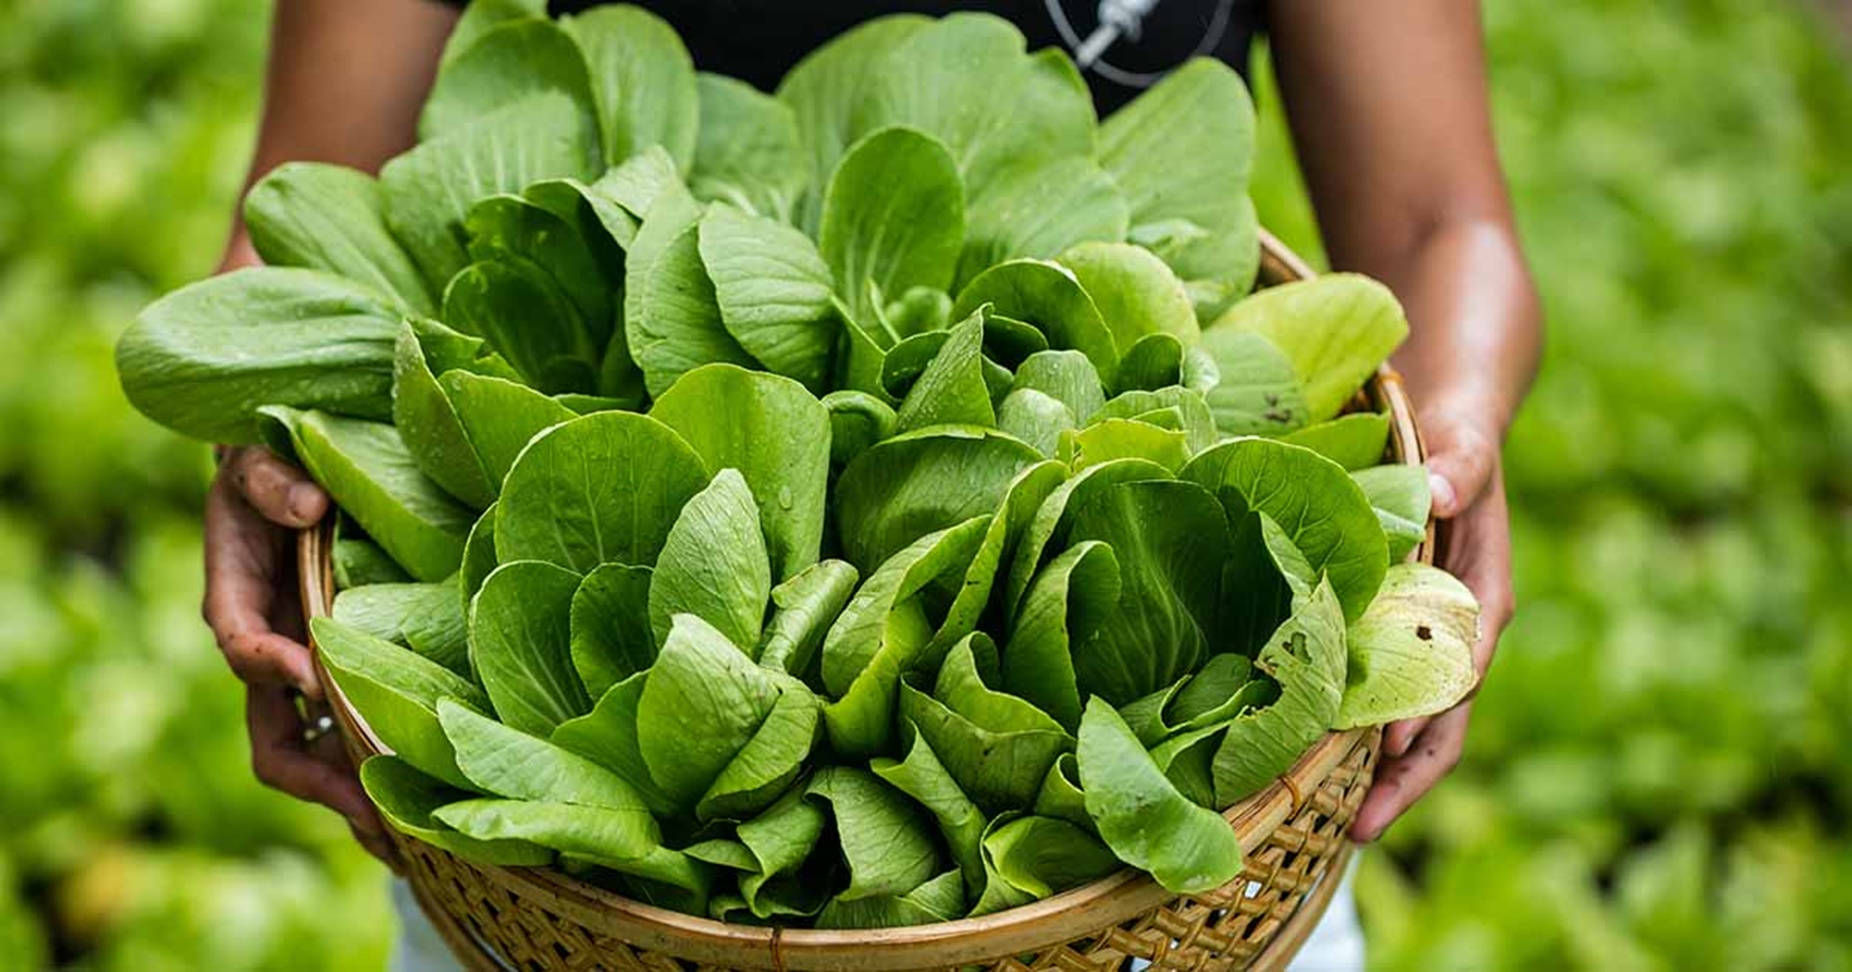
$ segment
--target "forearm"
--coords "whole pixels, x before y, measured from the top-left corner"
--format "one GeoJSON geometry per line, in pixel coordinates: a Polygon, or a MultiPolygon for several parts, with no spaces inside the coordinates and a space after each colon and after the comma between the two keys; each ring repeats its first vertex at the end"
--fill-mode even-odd
{"type": "MultiPolygon", "coordinates": [[[[307,160],[331,162],[371,172],[415,143],[417,115],[434,76],[442,46],[457,18],[453,9],[430,0],[279,0],[275,9],[262,115],[245,189],[284,161],[307,160]]],[[[234,216],[225,262],[228,267],[257,262],[240,219],[234,216]]]]}
{"type": "Polygon", "coordinates": [[[1535,288],[1510,225],[1503,219],[1463,217],[1437,220],[1401,250],[1360,255],[1346,267],[1381,279],[1402,299],[1410,321],[1410,338],[1394,358],[1420,411],[1440,410],[1485,417],[1490,434],[1501,436],[1517,410],[1535,373],[1541,352],[1541,313],[1535,288]]]}

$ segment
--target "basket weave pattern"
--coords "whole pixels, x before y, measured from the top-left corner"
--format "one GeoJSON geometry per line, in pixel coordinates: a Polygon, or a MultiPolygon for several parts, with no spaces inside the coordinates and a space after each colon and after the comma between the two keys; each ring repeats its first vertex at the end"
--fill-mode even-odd
{"type": "MultiPolygon", "coordinates": [[[[640,904],[555,870],[480,866],[393,831],[400,867],[426,914],[465,966],[474,970],[668,972],[743,969],[896,972],[982,968],[988,972],[1124,970],[1136,958],[1156,969],[1210,972],[1283,969],[1321,917],[1353,849],[1344,835],[1371,782],[1380,749],[1380,729],[1329,733],[1311,747],[1287,775],[1225,812],[1247,858],[1241,877],[1217,890],[1191,896],[1172,896],[1143,873],[1127,870],[1041,901],[987,916],[906,928],[848,931],[764,928],[721,923],[640,904]]],[[[1364,391],[1369,405],[1392,413],[1390,452],[1397,461],[1420,462],[1423,452],[1408,402],[1396,374],[1385,367],[1364,391]]],[[[303,531],[299,551],[303,606],[310,615],[329,613],[334,592],[328,527],[303,531]]],[[[322,671],[334,713],[355,764],[386,749],[322,671]]],[[[1263,231],[1260,279],[1269,286],[1312,275],[1305,263],[1263,231]]],[[[1432,526],[1415,556],[1430,563],[1435,545],[1432,526]]]]}

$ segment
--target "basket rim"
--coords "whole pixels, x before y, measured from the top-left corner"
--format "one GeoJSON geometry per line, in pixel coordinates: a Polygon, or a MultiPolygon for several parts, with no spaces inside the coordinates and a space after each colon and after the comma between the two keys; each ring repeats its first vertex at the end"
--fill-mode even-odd
{"type": "MultiPolygon", "coordinates": [[[[652,906],[590,884],[551,867],[504,867],[472,863],[518,891],[573,919],[641,947],[668,951],[703,964],[742,964],[742,956],[754,956],[760,966],[773,969],[843,967],[852,957],[854,967],[870,972],[968,964],[1047,947],[1051,943],[1093,935],[1178,897],[1141,871],[1131,867],[1042,900],[987,915],[921,925],[876,929],[787,929],[729,923],[652,906]]],[[[1375,727],[1328,732],[1308,748],[1284,775],[1221,813],[1237,833],[1244,854],[1252,854],[1305,803],[1307,795],[1359,744],[1376,745],[1375,727]]],[[[1426,452],[1399,374],[1384,363],[1362,392],[1371,406],[1391,413],[1389,452],[1398,463],[1419,465],[1426,452]]],[[[330,614],[333,599],[332,514],[320,524],[301,531],[297,550],[302,607],[307,617],[330,614]]],[[[316,650],[313,659],[331,708],[357,758],[390,752],[334,683],[316,650]]],[[[1316,277],[1309,264],[1262,228],[1259,279],[1269,286],[1316,277]]],[[[1409,559],[1431,563],[1436,547],[1436,524],[1430,515],[1426,535],[1409,559]]]]}

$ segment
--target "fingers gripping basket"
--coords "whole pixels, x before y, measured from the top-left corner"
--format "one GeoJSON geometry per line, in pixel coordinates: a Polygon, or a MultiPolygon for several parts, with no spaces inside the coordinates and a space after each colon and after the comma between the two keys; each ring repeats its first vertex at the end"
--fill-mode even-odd
{"type": "MultiPolygon", "coordinates": [[[[1308,750],[1285,776],[1225,812],[1247,858],[1238,880],[1200,896],[1172,896],[1144,874],[1129,869],[1036,903],[983,917],[921,926],[862,931],[784,930],[728,924],[643,905],[553,870],[478,866],[415,839],[393,833],[402,868],[421,906],[465,966],[474,969],[564,970],[831,969],[871,972],[975,966],[993,970],[1116,970],[1139,958],[1157,969],[1222,970],[1283,968],[1320,919],[1353,848],[1344,835],[1371,782],[1380,747],[1380,729],[1328,733],[1308,750]]],[[[1395,373],[1384,367],[1364,390],[1369,406],[1391,412],[1390,460],[1419,464],[1423,451],[1408,402],[1395,373]]],[[[334,594],[328,531],[305,530],[299,546],[303,602],[310,616],[329,612],[334,594]]],[[[356,764],[385,748],[322,672],[348,750],[356,764]]],[[[1313,271],[1275,239],[1263,233],[1260,278],[1263,287],[1309,277],[1313,271]]],[[[1433,528],[1414,556],[1432,560],[1433,528]]]]}

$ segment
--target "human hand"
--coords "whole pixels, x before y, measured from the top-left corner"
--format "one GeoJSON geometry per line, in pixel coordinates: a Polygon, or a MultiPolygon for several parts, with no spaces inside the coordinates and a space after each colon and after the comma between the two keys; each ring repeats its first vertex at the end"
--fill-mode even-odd
{"type": "MultiPolygon", "coordinates": [[[[1486,409],[1454,406],[1426,410],[1420,417],[1430,451],[1428,462],[1434,516],[1450,521],[1437,564],[1456,576],[1474,593],[1481,607],[1479,635],[1473,647],[1475,669],[1482,685],[1499,637],[1514,612],[1508,515],[1500,457],[1501,434],[1485,419],[1486,409]]],[[[1351,837],[1360,842],[1371,842],[1453,768],[1461,757],[1476,687],[1455,707],[1433,716],[1394,722],[1387,727],[1374,783],[1352,822],[1351,837]]]]}
{"type": "Polygon", "coordinates": [[[364,792],[335,732],[306,736],[310,721],[304,713],[325,713],[325,694],[305,643],[292,554],[294,531],[316,524],[329,510],[328,496],[299,470],[260,446],[222,449],[219,469],[208,494],[205,515],[206,593],[202,612],[234,674],[246,684],[247,726],[252,748],[252,770],[259,781],[285,793],[329,807],[346,818],[358,841],[377,857],[390,861],[390,846],[379,817],[364,792]]]}

